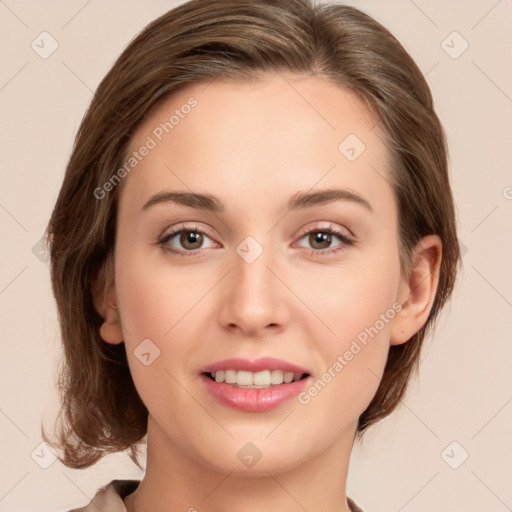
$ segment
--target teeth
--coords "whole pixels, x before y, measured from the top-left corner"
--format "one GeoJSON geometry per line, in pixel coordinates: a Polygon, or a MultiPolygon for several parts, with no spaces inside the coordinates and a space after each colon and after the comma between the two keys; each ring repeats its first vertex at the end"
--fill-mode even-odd
{"type": "Polygon", "coordinates": [[[234,370],[220,370],[215,372],[211,372],[211,375],[216,382],[231,384],[240,387],[263,388],[267,388],[273,385],[279,385],[283,383],[289,383],[300,380],[303,374],[295,374],[292,372],[285,372],[281,370],[266,370],[258,372],[253,372],[241,370],[238,371],[234,370]]]}
{"type": "Polygon", "coordinates": [[[225,373],[225,378],[224,382],[231,384],[235,384],[237,380],[237,372],[234,370],[227,370],[225,373]]]}

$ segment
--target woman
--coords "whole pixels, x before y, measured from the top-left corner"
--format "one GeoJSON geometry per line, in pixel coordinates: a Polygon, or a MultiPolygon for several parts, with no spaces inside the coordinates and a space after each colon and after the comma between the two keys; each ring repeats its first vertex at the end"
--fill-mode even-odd
{"type": "Polygon", "coordinates": [[[147,435],[146,471],[143,480],[114,480],[99,490],[93,501],[79,510],[251,510],[274,507],[283,510],[362,510],[345,494],[349,460],[354,439],[395,409],[417,364],[424,337],[452,292],[460,258],[443,129],[434,111],[430,91],[417,66],[395,38],[373,19],[353,7],[294,1],[191,0],[152,22],[130,43],[99,86],[78,133],[64,181],[48,227],[53,288],[59,311],[65,360],[61,377],[63,425],[55,446],[62,450],[61,462],[72,468],[89,467],[106,454],[128,449],[138,466],[136,446],[147,435]]]}

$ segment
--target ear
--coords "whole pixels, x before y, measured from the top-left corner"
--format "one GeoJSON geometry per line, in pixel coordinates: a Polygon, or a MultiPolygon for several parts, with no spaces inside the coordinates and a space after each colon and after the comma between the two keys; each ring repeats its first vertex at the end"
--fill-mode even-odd
{"type": "Polygon", "coordinates": [[[391,328],[390,345],[397,345],[405,343],[424,326],[427,320],[433,305],[439,281],[439,272],[442,254],[442,243],[438,235],[430,235],[420,240],[413,252],[410,275],[402,277],[397,299],[403,307],[391,321],[391,328]]]}
{"type": "Polygon", "coordinates": [[[112,258],[109,256],[102,264],[95,275],[92,289],[93,299],[96,310],[103,316],[104,322],[100,328],[100,335],[103,340],[112,344],[118,344],[123,342],[123,335],[117,304],[113,263],[112,258]]]}

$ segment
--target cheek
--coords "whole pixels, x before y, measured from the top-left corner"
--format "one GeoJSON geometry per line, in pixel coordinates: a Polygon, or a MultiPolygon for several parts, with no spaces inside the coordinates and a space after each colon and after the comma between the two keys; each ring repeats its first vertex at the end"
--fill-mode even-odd
{"type": "Polygon", "coordinates": [[[315,409],[325,411],[322,421],[336,422],[342,417],[354,418],[359,416],[366,408],[377,391],[388,355],[391,323],[399,308],[396,299],[400,275],[398,256],[390,254],[388,258],[376,258],[355,269],[344,269],[336,279],[324,279],[325,285],[320,293],[313,295],[309,293],[313,306],[329,329],[318,341],[316,345],[317,357],[323,370],[321,375],[303,396],[303,403],[316,402],[315,409]]]}
{"type": "Polygon", "coordinates": [[[136,343],[146,338],[162,341],[171,337],[171,334],[182,321],[188,321],[187,314],[194,316],[193,308],[206,290],[206,286],[194,279],[194,271],[185,272],[181,271],[171,272],[163,259],[159,258],[156,265],[152,259],[144,255],[143,251],[130,253],[126,252],[116,261],[116,284],[117,298],[122,317],[123,326],[126,330],[131,343],[136,343]]]}
{"type": "Polygon", "coordinates": [[[389,337],[390,321],[396,312],[393,306],[396,300],[400,276],[399,255],[390,253],[381,257],[367,258],[363,261],[336,268],[325,268],[310,275],[294,281],[294,290],[299,297],[305,297],[304,303],[314,313],[313,317],[308,311],[306,318],[316,318],[321,324],[320,330],[323,350],[330,358],[344,350],[351,341],[359,336],[364,342],[365,333],[370,328],[374,334],[373,338],[384,340],[389,337]],[[371,327],[376,327],[379,332],[378,338],[371,327]]]}
{"type": "Polygon", "coordinates": [[[181,310],[179,295],[168,292],[163,296],[164,287],[156,274],[150,271],[147,264],[135,251],[131,253],[125,249],[131,244],[126,242],[118,244],[116,251],[116,266],[115,270],[116,292],[116,297],[121,320],[127,357],[134,383],[143,401],[147,404],[147,400],[151,398],[151,389],[159,389],[166,377],[164,361],[166,348],[163,342],[165,338],[165,333],[170,330],[176,321],[170,312],[181,310]]]}
{"type": "Polygon", "coordinates": [[[209,297],[204,296],[218,279],[210,275],[199,275],[197,271],[181,269],[170,270],[167,262],[161,257],[155,262],[141,251],[123,252],[122,247],[130,247],[130,242],[120,246],[116,263],[116,289],[118,305],[120,312],[128,361],[135,385],[143,401],[150,408],[164,398],[168,401],[186,399],[181,396],[182,390],[173,376],[179,381],[193,369],[194,360],[189,354],[196,351],[202,337],[197,333],[199,317],[204,321],[209,297]]]}
{"type": "Polygon", "coordinates": [[[351,421],[359,417],[369,405],[378,389],[388,355],[391,322],[397,312],[392,306],[391,293],[384,294],[379,287],[352,287],[348,285],[346,289],[352,292],[345,297],[338,293],[339,301],[336,305],[328,304],[322,311],[335,334],[324,335],[316,344],[316,358],[319,362],[320,374],[315,376],[311,385],[299,398],[300,403],[307,406],[311,404],[315,419],[311,420],[320,428],[322,424],[327,424],[340,431],[351,421]]]}

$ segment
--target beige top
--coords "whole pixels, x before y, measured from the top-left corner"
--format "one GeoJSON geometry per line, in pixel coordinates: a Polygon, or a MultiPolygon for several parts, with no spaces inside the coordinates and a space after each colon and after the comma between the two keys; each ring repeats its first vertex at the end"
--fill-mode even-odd
{"type": "MultiPolygon", "coordinates": [[[[123,500],[123,498],[134,491],[138,486],[141,480],[112,480],[110,483],[99,489],[94,497],[89,504],[83,507],[73,509],[67,512],[98,512],[98,510],[105,512],[127,512],[123,500]]],[[[346,498],[351,512],[364,512],[361,508],[356,505],[350,498],[346,498]]]]}

